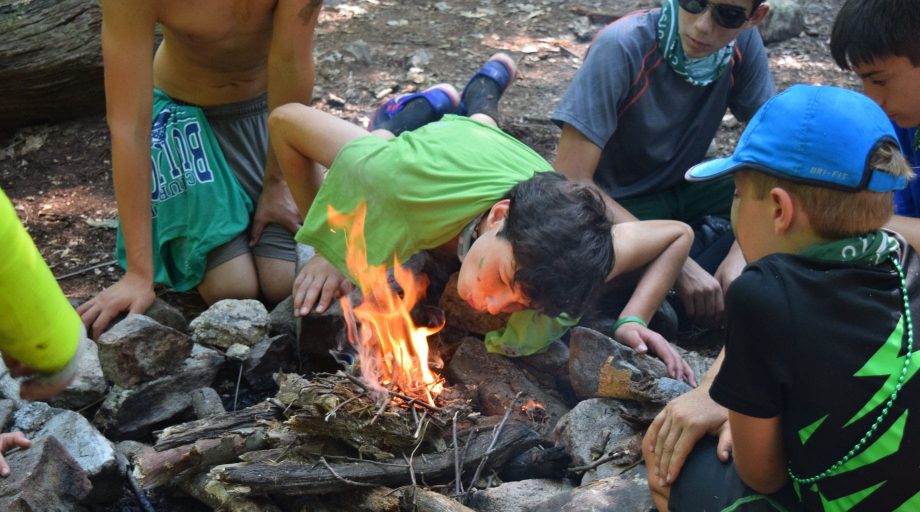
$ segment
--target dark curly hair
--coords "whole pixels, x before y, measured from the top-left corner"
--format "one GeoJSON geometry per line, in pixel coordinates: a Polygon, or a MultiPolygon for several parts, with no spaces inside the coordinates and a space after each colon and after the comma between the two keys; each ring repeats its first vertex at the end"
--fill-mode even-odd
{"type": "Polygon", "coordinates": [[[511,200],[503,228],[496,235],[510,241],[516,266],[513,282],[531,302],[533,308],[551,316],[557,316],[563,312],[576,317],[594,300],[603,287],[614,261],[611,230],[612,224],[606,213],[605,204],[599,192],[592,187],[570,181],[556,172],[544,172],[514,186],[503,198],[511,200]]]}
{"type": "Polygon", "coordinates": [[[852,67],[870,63],[876,60],[896,56],[908,58],[915,67],[920,66],[920,4],[915,0],[847,0],[838,12],[833,25],[830,44],[832,56],[840,68],[848,70],[852,67]]]}

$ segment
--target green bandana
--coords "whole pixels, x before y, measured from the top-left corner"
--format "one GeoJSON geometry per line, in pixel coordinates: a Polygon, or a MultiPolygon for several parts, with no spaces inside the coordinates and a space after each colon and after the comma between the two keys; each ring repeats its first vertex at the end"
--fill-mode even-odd
{"type": "Polygon", "coordinates": [[[692,85],[701,86],[706,86],[720,78],[727,68],[730,62],[734,46],[734,41],[712,54],[702,58],[694,59],[687,57],[683,49],[679,34],[678,17],[678,0],[664,0],[661,9],[661,13],[658,25],[658,36],[665,60],[675,73],[679,75],[692,85]]]}
{"type": "Polygon", "coordinates": [[[808,247],[799,253],[803,256],[833,261],[854,262],[874,266],[886,261],[889,255],[898,249],[898,244],[896,240],[883,231],[879,230],[861,236],[808,247]]]}

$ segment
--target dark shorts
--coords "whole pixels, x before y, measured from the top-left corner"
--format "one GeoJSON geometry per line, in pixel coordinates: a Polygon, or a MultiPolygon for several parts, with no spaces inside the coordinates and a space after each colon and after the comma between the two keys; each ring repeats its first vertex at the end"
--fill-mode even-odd
{"type": "Polygon", "coordinates": [[[790,512],[800,510],[798,500],[790,484],[778,492],[768,495],[759,494],[743,483],[737,473],[733,460],[726,463],[721,462],[716,455],[717,439],[712,436],[706,436],[696,446],[684,465],[676,482],[672,485],[668,506],[672,512],[790,512]]]}
{"type": "MultiPolygon", "coordinates": [[[[202,107],[203,112],[233,173],[255,206],[261,193],[268,140],[267,123],[268,112],[267,99],[265,95],[239,103],[202,107]]],[[[243,232],[230,241],[214,249],[208,254],[207,269],[211,269],[220,264],[250,252],[255,256],[296,262],[296,245],[292,233],[280,225],[270,224],[264,230],[260,240],[253,248],[249,247],[249,231],[243,232]]]]}

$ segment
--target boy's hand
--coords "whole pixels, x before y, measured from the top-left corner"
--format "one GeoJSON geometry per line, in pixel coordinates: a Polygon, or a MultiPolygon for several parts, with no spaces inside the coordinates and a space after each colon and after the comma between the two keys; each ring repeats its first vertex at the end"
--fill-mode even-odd
{"type": "Polygon", "coordinates": [[[112,319],[126,311],[130,314],[143,314],[150,306],[156,298],[151,280],[133,273],[129,270],[120,280],[110,287],[105,289],[95,297],[80,305],[77,309],[85,326],[92,329],[91,335],[93,339],[97,339],[108,326],[112,319]]]}
{"type": "Polygon", "coordinates": [[[660,479],[659,486],[669,485],[676,480],[687,458],[698,441],[706,434],[717,436],[719,440],[717,446],[717,456],[723,462],[727,462],[731,454],[732,440],[728,424],[728,411],[710,398],[708,388],[700,387],[690,391],[671,401],[656,417],[648,429],[644,441],[647,447],[656,457],[651,472],[660,479]]]}
{"type": "Polygon", "coordinates": [[[280,225],[293,233],[297,232],[300,228],[303,220],[294,201],[287,184],[282,180],[266,179],[254,213],[250,235],[250,246],[254,246],[259,240],[265,227],[272,223],[280,225]]]}
{"type": "Polygon", "coordinates": [[[307,316],[315,305],[316,312],[321,313],[327,309],[332,301],[342,295],[352,290],[353,284],[327,260],[319,255],[315,255],[304,266],[295,279],[293,288],[294,310],[295,316],[307,316]]]}
{"type": "Polygon", "coordinates": [[[22,432],[14,432],[8,433],[0,434],[0,477],[7,477],[10,473],[10,468],[2,455],[5,452],[15,447],[27,448],[31,446],[31,441],[28,440],[22,432]]]}
{"type": "Polygon", "coordinates": [[[614,339],[632,348],[637,352],[644,354],[650,349],[655,354],[667,365],[669,377],[686,382],[692,386],[696,387],[696,381],[692,370],[688,364],[677,352],[671,344],[658,333],[635,322],[629,322],[621,325],[614,333],[614,339]]]}
{"type": "Polygon", "coordinates": [[[703,269],[691,259],[687,258],[676,281],[675,286],[687,314],[691,318],[709,325],[716,326],[720,324],[724,306],[724,296],[722,287],[718,280],[703,269]]]}

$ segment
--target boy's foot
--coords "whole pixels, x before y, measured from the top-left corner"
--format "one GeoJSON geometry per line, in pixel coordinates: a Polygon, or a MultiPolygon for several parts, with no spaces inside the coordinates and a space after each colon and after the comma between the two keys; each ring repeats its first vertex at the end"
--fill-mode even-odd
{"type": "Polygon", "coordinates": [[[385,129],[397,135],[405,131],[411,131],[439,119],[445,114],[455,112],[461,99],[455,88],[451,84],[442,83],[431,87],[419,93],[409,94],[393,98],[383,104],[375,111],[368,124],[368,130],[385,129]]]}
{"type": "Polygon", "coordinates": [[[470,78],[461,95],[461,104],[456,114],[469,116],[478,113],[486,114],[498,122],[498,103],[502,95],[513,80],[516,72],[516,65],[514,60],[508,53],[500,52],[490,57],[486,64],[481,68],[470,78]]]}

